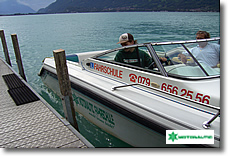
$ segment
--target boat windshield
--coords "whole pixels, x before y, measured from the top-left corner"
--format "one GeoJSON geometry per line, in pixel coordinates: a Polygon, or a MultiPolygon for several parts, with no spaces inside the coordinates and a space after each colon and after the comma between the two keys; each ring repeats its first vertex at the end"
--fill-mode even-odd
{"type": "Polygon", "coordinates": [[[172,76],[182,78],[197,78],[216,77],[220,76],[220,61],[219,57],[220,51],[220,46],[216,40],[209,40],[206,42],[197,40],[193,41],[185,42],[187,41],[181,41],[173,43],[169,42],[157,43],[149,43],[141,44],[118,48],[113,50],[106,51],[106,52],[96,56],[95,58],[104,61],[116,64],[127,67],[129,67],[129,71],[132,68],[150,72],[151,73],[159,74],[165,76],[172,76]],[[198,44],[202,44],[206,45],[205,48],[200,48],[198,44]]]}
{"type": "Polygon", "coordinates": [[[164,57],[168,60],[163,64],[164,68],[167,73],[172,75],[173,74],[182,76],[187,77],[197,77],[216,76],[220,75],[220,46],[217,41],[209,41],[205,42],[194,43],[190,43],[182,44],[184,43],[176,44],[169,44],[153,45],[153,48],[159,58],[164,57]],[[204,45],[204,48],[201,48],[200,45],[204,45]]]}

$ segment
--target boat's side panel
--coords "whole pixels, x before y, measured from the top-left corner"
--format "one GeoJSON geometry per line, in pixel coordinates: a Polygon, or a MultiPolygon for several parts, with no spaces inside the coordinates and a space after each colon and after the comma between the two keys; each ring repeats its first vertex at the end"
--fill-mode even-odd
{"type": "MultiPolygon", "coordinates": [[[[155,130],[151,130],[151,129],[140,124],[135,121],[130,119],[123,115],[107,107],[103,104],[83,94],[75,89],[76,85],[72,90],[72,93],[74,101],[75,110],[79,113],[83,115],[88,120],[110,134],[114,136],[135,147],[183,147],[183,145],[167,145],[165,142],[165,129],[161,130],[161,127],[157,132],[156,130],[156,126],[154,122],[154,128],[155,130]],[[163,133],[160,132],[163,131],[163,133]]],[[[57,78],[53,73],[49,73],[46,71],[44,71],[42,77],[42,81],[50,88],[54,90],[59,95],[60,95],[57,78]]],[[[77,87],[80,91],[81,89],[77,85],[77,87]]],[[[144,120],[146,124],[149,121],[144,120]]],[[[105,102],[105,99],[100,100],[105,102]]],[[[122,113],[125,114],[127,113],[122,113]]],[[[143,123],[143,119],[142,120],[143,123]]]]}
{"type": "Polygon", "coordinates": [[[113,64],[93,59],[89,59],[83,63],[83,67],[87,70],[110,78],[115,79],[119,81],[125,82],[129,84],[134,83],[140,83],[148,86],[152,86],[173,94],[177,95],[197,101],[208,104],[220,107],[220,78],[209,79],[195,80],[185,80],[169,77],[165,77],[159,74],[142,71],[131,68],[126,68],[126,67],[113,64]],[[87,65],[90,64],[90,66],[87,65]]]}
{"type": "Polygon", "coordinates": [[[75,110],[82,114],[90,121],[99,127],[100,127],[105,131],[135,147],[167,147],[169,146],[165,144],[165,136],[161,134],[154,131],[153,132],[149,129],[139,124],[112,110],[111,110],[98,102],[74,90],[73,93],[75,104],[75,110]]]}
{"type": "MultiPolygon", "coordinates": [[[[103,97],[96,93],[95,89],[87,90],[88,87],[86,83],[83,84],[83,81],[77,83],[74,79],[74,84],[78,84],[72,87],[78,90],[73,89],[73,94],[75,101],[75,106],[78,111],[89,120],[103,129],[109,133],[134,146],[141,147],[163,147],[167,146],[165,143],[165,130],[169,128],[161,124],[162,123],[166,123],[167,121],[152,114],[150,115],[155,121],[142,117],[136,113],[131,112],[123,107],[118,109],[118,106],[106,99],[106,94],[103,97]],[[96,110],[100,110],[103,114],[99,113],[99,115],[96,110]],[[133,131],[129,131],[129,126],[133,131]],[[143,119],[145,119],[145,124],[143,123],[143,119]],[[140,134],[139,138],[135,137],[140,134]],[[160,122],[160,125],[156,121],[156,120],[160,122]],[[113,109],[109,109],[113,107],[113,109]]],[[[58,84],[56,75],[54,73],[54,69],[51,73],[52,68],[49,72],[43,72],[42,78],[44,83],[48,84],[49,88],[51,88],[56,91],[58,91],[58,84]]],[[[170,121],[165,125],[169,125],[174,124],[170,121]]],[[[181,129],[181,125],[179,128],[181,129]]]]}

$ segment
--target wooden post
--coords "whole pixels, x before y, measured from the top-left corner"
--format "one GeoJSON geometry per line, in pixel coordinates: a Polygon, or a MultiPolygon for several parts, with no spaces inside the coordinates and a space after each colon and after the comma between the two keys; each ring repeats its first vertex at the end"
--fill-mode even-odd
{"type": "Polygon", "coordinates": [[[11,34],[12,41],[15,53],[16,59],[16,60],[18,67],[19,73],[24,80],[27,81],[26,78],[24,71],[23,65],[22,62],[21,55],[19,47],[18,38],[17,40],[17,35],[15,34],[11,34]]]}
{"type": "Polygon", "coordinates": [[[60,49],[58,50],[54,50],[53,53],[55,61],[57,74],[58,79],[59,83],[60,90],[62,95],[63,96],[62,101],[64,112],[66,118],[75,128],[75,129],[79,131],[77,123],[75,116],[75,112],[73,104],[73,99],[71,89],[71,84],[69,78],[68,70],[67,68],[66,61],[65,50],[60,49]]]}
{"type": "Polygon", "coordinates": [[[8,51],[8,47],[7,46],[5,37],[4,30],[0,30],[0,36],[2,43],[4,53],[6,62],[11,66],[12,66],[11,63],[8,51]]]}

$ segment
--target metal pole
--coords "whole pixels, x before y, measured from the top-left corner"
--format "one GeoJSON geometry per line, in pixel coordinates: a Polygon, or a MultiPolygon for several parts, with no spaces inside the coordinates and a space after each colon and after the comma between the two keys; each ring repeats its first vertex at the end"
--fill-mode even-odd
{"type": "Polygon", "coordinates": [[[6,62],[11,66],[12,66],[11,63],[8,51],[8,47],[7,46],[5,37],[4,30],[0,30],[0,36],[2,43],[4,53],[6,62]]]}
{"type": "Polygon", "coordinates": [[[17,40],[17,35],[15,34],[11,34],[12,41],[15,53],[16,59],[16,60],[18,67],[19,73],[24,80],[27,81],[26,78],[24,71],[22,62],[21,55],[19,47],[18,38],[17,40]]]}
{"type": "Polygon", "coordinates": [[[68,69],[66,63],[66,61],[65,50],[61,49],[57,50],[54,50],[53,53],[55,61],[56,68],[58,80],[59,82],[60,91],[62,95],[63,96],[62,101],[64,112],[66,118],[75,128],[75,129],[79,131],[77,123],[75,116],[75,112],[73,104],[73,100],[71,88],[71,84],[69,78],[68,69]]]}

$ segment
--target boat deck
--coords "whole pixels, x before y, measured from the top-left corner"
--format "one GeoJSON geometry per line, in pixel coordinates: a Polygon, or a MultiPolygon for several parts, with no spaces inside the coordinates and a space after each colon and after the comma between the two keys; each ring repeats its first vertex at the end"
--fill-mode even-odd
{"type": "Polygon", "coordinates": [[[94,147],[83,136],[70,125],[68,121],[63,118],[47,103],[19,76],[0,58],[0,120],[0,148],[87,148],[94,147]]]}

